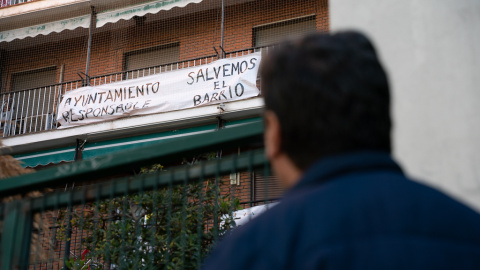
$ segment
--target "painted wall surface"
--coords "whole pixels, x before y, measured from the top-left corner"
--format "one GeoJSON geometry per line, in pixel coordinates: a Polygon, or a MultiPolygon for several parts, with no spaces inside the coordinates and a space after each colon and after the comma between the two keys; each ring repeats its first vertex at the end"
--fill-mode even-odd
{"type": "Polygon", "coordinates": [[[362,1],[350,0],[330,0],[331,30],[358,29],[368,34],[373,40],[388,71],[393,90],[394,146],[394,156],[401,163],[408,174],[430,185],[441,189],[480,211],[480,35],[480,0],[423,0],[392,0],[388,1],[366,0],[362,1]]]}

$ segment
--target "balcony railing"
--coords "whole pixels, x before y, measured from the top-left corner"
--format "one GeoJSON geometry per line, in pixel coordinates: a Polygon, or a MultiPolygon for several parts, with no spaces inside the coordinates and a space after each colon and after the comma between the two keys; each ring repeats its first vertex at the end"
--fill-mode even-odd
{"type": "Polygon", "coordinates": [[[0,8],[3,7],[5,7],[18,4],[29,2],[35,1],[37,0],[0,0],[0,8]]]}
{"type": "MultiPolygon", "coordinates": [[[[71,91],[86,85],[88,79],[92,86],[105,84],[132,79],[165,72],[169,72],[173,70],[207,64],[217,60],[218,56],[214,55],[192,59],[156,66],[140,69],[125,71],[92,77],[87,79],[67,82],[37,88],[4,93],[0,94],[0,100],[1,104],[0,111],[0,131],[3,137],[7,137],[55,129],[60,125],[56,120],[59,104],[63,96],[66,92],[71,91]]],[[[268,48],[252,48],[244,50],[226,53],[226,58],[231,58],[244,55],[255,52],[268,50],[268,48]]]]}

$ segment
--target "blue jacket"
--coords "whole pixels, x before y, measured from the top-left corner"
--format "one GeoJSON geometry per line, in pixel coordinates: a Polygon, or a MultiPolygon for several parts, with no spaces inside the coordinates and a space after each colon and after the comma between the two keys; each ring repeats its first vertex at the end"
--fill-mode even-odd
{"type": "Polygon", "coordinates": [[[285,195],[281,203],[247,224],[236,229],[216,247],[202,269],[236,269],[243,270],[266,269],[448,269],[480,269],[480,215],[464,205],[433,189],[406,178],[399,167],[387,153],[375,152],[359,152],[327,158],[319,161],[306,172],[298,184],[285,195]]]}

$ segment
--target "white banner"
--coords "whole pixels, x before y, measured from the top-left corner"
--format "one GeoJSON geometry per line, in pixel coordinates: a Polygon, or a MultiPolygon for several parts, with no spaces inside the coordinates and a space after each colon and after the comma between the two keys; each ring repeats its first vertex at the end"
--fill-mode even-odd
{"type": "Polygon", "coordinates": [[[61,102],[57,119],[63,128],[111,120],[134,115],[142,115],[179,110],[217,103],[221,103],[254,97],[260,95],[256,83],[257,75],[262,53],[254,53],[245,56],[232,58],[222,59],[209,64],[190,68],[185,68],[135,79],[122,81],[104,85],[84,87],[66,93],[61,102]]]}

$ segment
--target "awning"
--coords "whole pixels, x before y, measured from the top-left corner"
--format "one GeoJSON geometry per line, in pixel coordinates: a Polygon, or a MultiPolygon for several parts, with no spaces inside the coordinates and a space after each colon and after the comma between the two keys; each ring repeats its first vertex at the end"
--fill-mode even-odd
{"type": "Polygon", "coordinates": [[[50,150],[42,151],[20,155],[14,155],[13,157],[22,162],[22,167],[35,167],[40,165],[57,164],[61,162],[68,162],[74,160],[75,152],[75,147],[73,146],[71,147],[59,148],[50,150]]]}
{"type": "Polygon", "coordinates": [[[163,10],[169,10],[175,7],[184,7],[191,3],[199,3],[203,0],[158,0],[145,3],[107,11],[103,12],[97,14],[97,21],[96,28],[101,27],[108,23],[114,23],[120,20],[128,20],[136,16],[143,16],[149,13],[155,14],[163,10]]]}
{"type": "Polygon", "coordinates": [[[148,145],[161,141],[171,140],[171,139],[205,133],[214,132],[216,129],[216,125],[208,125],[204,126],[171,131],[160,133],[126,138],[115,140],[94,143],[86,145],[83,151],[83,159],[87,159],[114,152],[121,150],[148,145]]]}
{"type": "MultiPolygon", "coordinates": [[[[184,7],[191,3],[199,3],[203,0],[157,0],[141,4],[129,6],[117,9],[105,11],[97,14],[97,20],[96,27],[101,27],[108,23],[114,23],[120,20],[128,20],[136,16],[143,16],[149,13],[155,14],[163,10],[169,10],[175,7],[184,7]]],[[[91,15],[87,14],[82,16],[31,26],[0,32],[0,42],[9,42],[18,39],[23,39],[27,37],[34,37],[38,35],[47,35],[53,32],[61,32],[65,30],[72,30],[78,28],[78,27],[89,28],[91,15]]]]}
{"type": "Polygon", "coordinates": [[[60,32],[66,30],[72,30],[78,28],[78,27],[89,28],[90,24],[90,19],[91,15],[90,14],[82,16],[61,20],[32,26],[0,32],[0,42],[9,42],[16,39],[23,39],[27,37],[34,37],[38,35],[47,35],[53,32],[60,32]]]}
{"type": "MultiPolygon", "coordinates": [[[[155,143],[161,141],[165,141],[177,138],[199,134],[213,132],[218,128],[216,124],[184,129],[152,134],[138,136],[125,138],[114,140],[98,142],[89,144],[88,141],[83,150],[83,159],[87,159],[114,152],[135,147],[138,147],[155,143]]],[[[261,121],[261,118],[252,118],[248,119],[234,121],[230,121],[225,124],[225,128],[233,127],[261,121]]]]}
{"type": "MultiPolygon", "coordinates": [[[[114,152],[130,148],[153,144],[160,141],[165,141],[177,138],[182,137],[205,133],[214,132],[218,128],[216,124],[190,128],[189,128],[158,133],[105,141],[92,143],[86,143],[83,152],[83,159],[87,159],[114,152]]],[[[41,165],[56,164],[62,162],[69,162],[74,161],[75,151],[75,146],[54,149],[19,155],[15,155],[14,158],[23,162],[22,167],[35,167],[41,165]]],[[[248,119],[227,122],[224,128],[228,128],[260,121],[260,118],[252,118],[248,119]]]]}
{"type": "MultiPolygon", "coordinates": [[[[216,128],[216,125],[210,125],[198,127],[145,135],[112,140],[86,144],[83,151],[83,159],[92,158],[101,155],[125,149],[142,146],[155,143],[159,141],[172,139],[180,137],[203,133],[214,132],[216,128]]],[[[57,163],[74,161],[75,151],[75,146],[70,146],[72,147],[61,148],[14,156],[18,160],[23,162],[22,166],[27,167],[35,167],[41,165],[55,164],[57,163]]]]}

